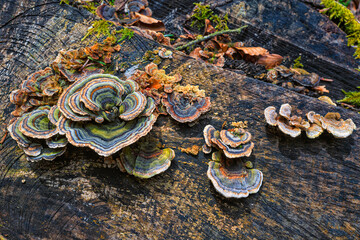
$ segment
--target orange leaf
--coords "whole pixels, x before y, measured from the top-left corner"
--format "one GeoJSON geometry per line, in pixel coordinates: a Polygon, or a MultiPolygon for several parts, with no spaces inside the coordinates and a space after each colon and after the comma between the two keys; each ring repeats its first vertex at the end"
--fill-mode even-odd
{"type": "Polygon", "coordinates": [[[275,67],[281,64],[283,57],[277,54],[270,54],[262,56],[258,59],[257,63],[261,65],[265,66],[266,69],[270,69],[275,67]]]}
{"type": "Polygon", "coordinates": [[[234,45],[234,48],[238,50],[242,56],[247,55],[253,56],[257,56],[268,55],[269,54],[268,50],[265,49],[261,47],[238,47],[234,45]]]}

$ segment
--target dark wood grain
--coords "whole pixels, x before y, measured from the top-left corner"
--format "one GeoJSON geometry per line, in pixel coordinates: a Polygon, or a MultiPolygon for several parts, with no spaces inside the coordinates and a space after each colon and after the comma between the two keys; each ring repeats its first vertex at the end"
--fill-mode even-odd
{"type": "MultiPolygon", "coordinates": [[[[70,147],[65,155],[52,162],[28,163],[13,139],[7,138],[0,153],[0,233],[10,239],[175,239],[201,238],[206,239],[355,239],[360,238],[360,198],[359,194],[360,166],[360,135],[358,131],[346,139],[335,139],[327,134],[315,140],[309,140],[304,136],[294,139],[285,136],[266,125],[263,115],[263,109],[270,105],[278,107],[287,102],[298,108],[297,113],[303,115],[311,109],[323,114],[329,111],[339,111],[344,118],[352,117],[356,125],[360,127],[360,116],[356,113],[323,103],[316,99],[297,94],[288,90],[196,61],[182,54],[175,54],[175,59],[162,62],[169,72],[183,74],[183,84],[197,84],[211,96],[213,109],[192,126],[178,123],[165,116],[160,117],[152,132],[164,144],[175,149],[176,157],[167,172],[144,181],[122,173],[114,166],[106,169],[103,157],[98,157],[93,151],[83,148],[70,147]],[[244,199],[226,199],[219,195],[206,177],[207,163],[211,156],[201,153],[195,157],[181,153],[177,148],[203,144],[202,129],[208,123],[220,128],[224,121],[240,121],[249,121],[249,130],[254,136],[255,149],[249,160],[264,173],[264,182],[259,192],[244,199]]],[[[45,66],[53,59],[61,48],[68,49],[78,47],[83,33],[87,29],[90,16],[73,8],[49,1],[44,0],[25,3],[20,6],[19,2],[8,3],[3,13],[18,17],[5,19],[0,25],[0,52],[1,56],[0,75],[3,122],[7,119],[12,108],[7,96],[28,74],[45,66]]],[[[124,44],[120,53],[119,63],[126,61],[132,62],[140,58],[144,52],[157,46],[154,42],[136,36],[124,44]]]]}

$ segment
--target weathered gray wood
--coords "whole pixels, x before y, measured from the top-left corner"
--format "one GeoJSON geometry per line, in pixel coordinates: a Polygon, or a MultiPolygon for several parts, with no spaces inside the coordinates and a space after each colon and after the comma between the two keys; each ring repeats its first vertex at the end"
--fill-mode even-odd
{"type": "MultiPolygon", "coordinates": [[[[198,62],[181,54],[175,54],[175,59],[163,61],[169,71],[182,73],[184,84],[197,84],[212,97],[212,110],[201,118],[194,126],[179,124],[168,117],[160,117],[153,132],[165,146],[176,148],[176,158],[167,172],[148,180],[141,180],[120,172],[117,168],[104,168],[104,159],[99,157],[90,150],[70,147],[65,155],[52,162],[28,163],[14,141],[7,137],[0,154],[0,233],[11,239],[123,239],[127,238],[152,239],[176,238],[181,239],[196,238],[219,239],[286,239],[290,238],[301,239],[360,238],[360,203],[359,188],[360,170],[359,153],[360,135],[357,130],[349,139],[335,139],[327,134],[316,140],[309,140],[303,136],[297,139],[291,139],[266,126],[262,111],[269,105],[279,106],[286,101],[297,107],[300,115],[311,109],[323,114],[329,111],[339,111],[344,118],[351,118],[360,127],[360,118],[358,114],[344,109],[327,105],[315,99],[294,93],[282,88],[198,62]],[[264,174],[264,182],[260,191],[246,199],[234,200],[225,199],[217,193],[206,176],[207,163],[210,156],[201,153],[195,157],[181,153],[177,148],[203,144],[202,129],[209,122],[219,129],[224,121],[233,121],[248,120],[249,131],[254,135],[255,148],[250,159],[264,174]]],[[[7,96],[30,73],[43,67],[54,58],[61,48],[76,48],[88,24],[84,20],[90,17],[73,8],[42,0],[20,6],[18,2],[7,3],[17,17],[0,24],[0,53],[2,57],[0,64],[0,81],[3,87],[1,92],[3,123],[11,110],[7,96]],[[24,31],[23,22],[29,28],[24,31]]],[[[135,36],[122,47],[119,62],[132,61],[141,57],[144,52],[157,46],[154,42],[135,36]]]]}

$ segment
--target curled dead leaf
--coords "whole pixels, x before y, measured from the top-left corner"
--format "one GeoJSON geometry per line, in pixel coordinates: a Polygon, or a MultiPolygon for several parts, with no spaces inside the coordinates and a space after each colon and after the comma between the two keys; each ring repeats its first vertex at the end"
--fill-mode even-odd
{"type": "Polygon", "coordinates": [[[136,18],[139,20],[129,25],[133,25],[138,27],[142,29],[146,29],[154,31],[165,31],[165,26],[163,22],[159,20],[155,19],[151,17],[146,16],[142,14],[135,12],[134,14],[134,18],[136,18]]]}
{"type": "Polygon", "coordinates": [[[270,69],[275,67],[281,64],[283,57],[277,54],[270,54],[261,56],[260,57],[257,61],[258,64],[265,66],[266,69],[270,69]]]}

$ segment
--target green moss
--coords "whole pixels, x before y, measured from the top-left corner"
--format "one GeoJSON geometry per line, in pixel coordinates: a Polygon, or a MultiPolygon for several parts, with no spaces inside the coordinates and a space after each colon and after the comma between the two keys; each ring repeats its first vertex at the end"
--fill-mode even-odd
{"type": "Polygon", "coordinates": [[[60,3],[61,4],[66,4],[75,7],[82,7],[84,8],[93,14],[96,14],[96,10],[99,5],[99,3],[95,2],[87,2],[81,3],[68,0],[61,0],[60,3]]]}
{"type": "Polygon", "coordinates": [[[210,9],[210,5],[204,5],[201,3],[195,3],[193,4],[197,6],[196,7],[192,16],[190,17],[192,18],[191,27],[197,26],[199,30],[205,26],[205,19],[210,19],[208,20],[212,21],[215,26],[215,29],[220,30],[225,30],[229,29],[227,25],[228,20],[228,16],[227,14],[223,17],[221,17],[217,15],[210,9]]]}
{"type": "MultiPolygon", "coordinates": [[[[347,92],[343,90],[341,91],[345,94],[345,98],[337,101],[339,102],[343,102],[348,103],[354,105],[358,107],[360,107],[360,93],[359,91],[347,92]]],[[[360,88],[359,86],[358,88],[360,88]]]]}
{"type": "Polygon", "coordinates": [[[131,29],[125,27],[125,28],[122,29],[118,31],[116,31],[116,33],[120,33],[121,34],[121,38],[117,41],[119,42],[122,41],[126,39],[131,39],[133,37],[134,33],[135,32],[131,29]]]}
{"type": "Polygon", "coordinates": [[[340,3],[343,5],[347,7],[350,3],[352,0],[339,0],[339,4],[340,3]]]}
{"type": "Polygon", "coordinates": [[[96,14],[96,10],[98,6],[97,6],[98,4],[94,2],[91,2],[87,3],[81,6],[83,7],[91,13],[94,14],[96,14]]]}
{"type": "Polygon", "coordinates": [[[350,10],[345,7],[341,4],[334,0],[322,0],[321,4],[325,5],[324,13],[329,16],[329,18],[336,22],[341,29],[347,34],[348,40],[348,46],[356,46],[356,50],[354,55],[356,59],[360,59],[360,51],[359,47],[360,41],[360,23],[356,19],[350,10]]]}
{"type": "Polygon", "coordinates": [[[301,56],[299,56],[299,57],[295,59],[292,67],[295,68],[302,68],[305,66],[300,62],[301,60],[301,56]]]}
{"type": "Polygon", "coordinates": [[[216,29],[220,31],[223,30],[227,30],[229,29],[227,25],[228,19],[228,14],[224,14],[226,15],[222,18],[217,15],[215,15],[211,16],[210,20],[212,20],[214,22],[215,28],[216,29]]]}
{"type": "Polygon", "coordinates": [[[70,1],[68,0],[61,0],[60,3],[61,4],[65,4],[70,5],[70,1]]]}
{"type": "Polygon", "coordinates": [[[195,3],[193,4],[197,7],[194,10],[194,14],[190,17],[193,19],[191,23],[191,27],[197,26],[200,29],[205,26],[205,19],[209,19],[213,14],[213,12],[210,8],[210,5],[202,5],[202,3],[195,3]]]}
{"type": "Polygon", "coordinates": [[[159,65],[162,61],[161,57],[157,55],[156,55],[153,60],[152,62],[156,64],[157,65],[159,65]]]}
{"type": "Polygon", "coordinates": [[[88,37],[92,35],[94,35],[98,38],[103,36],[107,36],[105,37],[112,36],[110,27],[113,24],[105,20],[96,20],[98,21],[93,21],[92,25],[93,26],[89,28],[86,34],[81,40],[82,41],[83,41],[88,37]]]}

